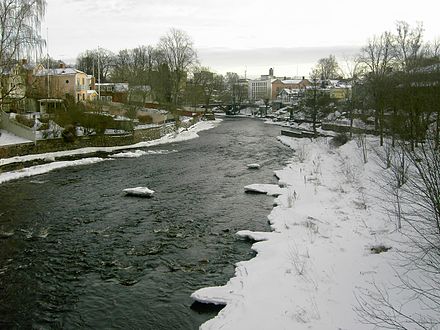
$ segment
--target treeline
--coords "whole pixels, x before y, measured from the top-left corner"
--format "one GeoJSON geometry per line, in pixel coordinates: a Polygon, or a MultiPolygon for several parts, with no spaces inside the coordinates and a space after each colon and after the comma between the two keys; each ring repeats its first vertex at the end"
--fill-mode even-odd
{"type": "Polygon", "coordinates": [[[130,86],[149,86],[145,91],[144,99],[150,95],[154,95],[154,99],[162,104],[176,105],[181,103],[182,95],[187,77],[190,68],[198,63],[197,54],[190,37],[183,30],[171,29],[168,34],[162,36],[156,46],[142,46],[132,49],[124,49],[115,54],[105,49],[100,48],[93,50],[88,50],[78,56],[76,65],[78,69],[96,77],[98,82],[102,83],[109,82],[128,82],[130,86]]]}
{"type": "Polygon", "coordinates": [[[368,40],[367,45],[363,47],[355,62],[351,77],[353,88],[351,98],[346,104],[352,115],[358,111],[373,114],[375,127],[379,134],[381,147],[375,150],[383,166],[382,178],[377,179],[388,201],[380,201],[391,219],[396,220],[396,226],[406,239],[406,246],[400,253],[404,270],[395,274],[400,282],[396,290],[388,290],[375,285],[375,289],[358,296],[359,304],[356,308],[362,322],[373,325],[378,328],[407,329],[437,329],[439,325],[440,307],[440,166],[439,139],[440,103],[440,42],[423,42],[423,27],[420,23],[414,27],[405,22],[397,22],[395,32],[385,32],[368,40]],[[397,295],[406,294],[423,308],[419,310],[413,310],[394,298],[397,290],[397,295]]]}
{"type": "Polygon", "coordinates": [[[440,45],[438,41],[433,43],[423,43],[423,26],[420,24],[413,28],[407,22],[397,22],[395,33],[385,32],[378,36],[371,38],[366,46],[362,48],[358,61],[361,80],[356,81],[363,86],[364,95],[360,94],[358,98],[363,104],[363,108],[368,107],[374,109],[375,124],[380,133],[381,143],[382,145],[385,131],[394,139],[399,138],[410,142],[412,147],[424,138],[429,127],[434,128],[436,143],[438,144],[439,135],[440,95],[439,85],[440,79],[440,45]]]}
{"type": "Polygon", "coordinates": [[[144,100],[150,98],[158,102],[166,108],[172,108],[182,104],[191,105],[198,105],[202,104],[209,107],[215,97],[217,101],[239,104],[247,98],[247,88],[238,85],[239,77],[236,73],[228,73],[224,76],[212,72],[207,68],[200,65],[192,40],[186,32],[176,29],[171,29],[166,35],[161,37],[156,46],[147,45],[139,46],[133,49],[122,49],[117,54],[102,48],[86,51],[77,57],[76,68],[97,77],[97,81],[102,83],[109,82],[128,82],[133,88],[137,87],[137,92],[142,91],[144,100]],[[143,89],[139,86],[149,86],[143,89]]]}
{"type": "Polygon", "coordinates": [[[351,93],[343,105],[343,109],[347,112],[351,120],[358,114],[368,115],[372,112],[375,128],[379,134],[381,146],[385,136],[391,136],[394,145],[396,140],[404,140],[410,142],[412,150],[416,144],[424,139],[428,130],[433,131],[437,146],[439,142],[440,108],[440,41],[423,42],[423,25],[411,26],[406,22],[398,21],[394,32],[385,32],[368,40],[366,45],[361,49],[359,55],[353,59],[353,64],[343,72],[336,61],[335,57],[331,55],[327,58],[320,59],[311,74],[312,78],[324,80],[331,79],[344,78],[352,87],[351,93]]]}

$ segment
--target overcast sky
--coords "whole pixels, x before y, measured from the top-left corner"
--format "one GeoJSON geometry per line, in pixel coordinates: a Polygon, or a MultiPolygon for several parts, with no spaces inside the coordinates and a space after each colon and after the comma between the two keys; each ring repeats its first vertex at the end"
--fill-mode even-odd
{"type": "Polygon", "coordinates": [[[268,68],[273,67],[277,76],[309,75],[311,67],[318,59],[332,54],[336,55],[341,66],[365,44],[368,38],[388,30],[393,31],[397,20],[405,20],[413,26],[422,21],[425,29],[425,41],[431,41],[440,37],[440,20],[438,16],[438,0],[370,0],[366,1],[344,0],[281,0],[275,1],[263,0],[107,0],[47,0],[48,6],[42,33],[47,37],[50,57],[71,62],[83,51],[100,47],[116,52],[126,48],[134,48],[140,45],[156,45],[160,37],[166,34],[172,27],[185,31],[193,40],[202,65],[210,67],[214,71],[222,74],[228,71],[255,76],[268,73],[268,68]]]}

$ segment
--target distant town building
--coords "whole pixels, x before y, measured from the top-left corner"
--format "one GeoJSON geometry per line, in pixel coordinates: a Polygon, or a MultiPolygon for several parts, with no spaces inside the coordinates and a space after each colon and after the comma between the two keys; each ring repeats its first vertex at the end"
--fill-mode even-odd
{"type": "Polygon", "coordinates": [[[88,91],[92,88],[90,85],[91,81],[87,74],[79,70],[72,68],[66,68],[63,63],[56,69],[46,69],[40,65],[35,73],[35,80],[34,87],[39,98],[55,99],[53,98],[65,99],[68,95],[72,96],[75,102],[85,101],[93,95],[88,91]]]}
{"type": "Polygon", "coordinates": [[[297,91],[297,93],[301,93],[301,91],[304,91],[307,87],[311,85],[311,82],[307,79],[304,77],[299,78],[289,79],[285,78],[281,80],[279,78],[272,81],[271,94],[271,99],[273,100],[277,99],[278,96],[282,90],[286,89],[293,90],[297,91]]]}
{"type": "Polygon", "coordinates": [[[249,80],[248,85],[248,96],[250,101],[253,102],[260,100],[271,99],[272,91],[272,83],[274,80],[272,67],[269,71],[269,75],[263,75],[258,79],[253,80],[249,80]]]}
{"type": "Polygon", "coordinates": [[[128,103],[129,87],[129,83],[95,83],[95,91],[99,94],[100,100],[109,102],[128,103]]]}

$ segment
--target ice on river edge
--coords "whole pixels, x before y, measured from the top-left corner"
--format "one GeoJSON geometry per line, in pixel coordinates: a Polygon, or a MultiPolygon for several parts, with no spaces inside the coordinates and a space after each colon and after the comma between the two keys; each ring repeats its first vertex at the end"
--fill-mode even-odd
{"type": "MultiPolygon", "coordinates": [[[[356,297],[364,290],[374,291],[375,284],[392,289],[396,283],[396,274],[392,264],[398,259],[399,245],[405,247],[402,236],[384,213],[378,201],[386,199],[371,179],[377,176],[380,166],[374,159],[365,164],[354,140],[337,149],[332,149],[325,138],[315,140],[297,139],[281,136],[280,141],[295,150],[292,161],[287,167],[275,173],[279,180],[279,185],[246,185],[245,190],[276,196],[273,209],[268,218],[272,232],[254,232],[247,230],[238,231],[237,235],[256,241],[251,247],[258,254],[250,260],[236,263],[235,274],[224,286],[201,288],[190,296],[197,301],[225,306],[216,317],[200,325],[202,329],[371,329],[371,325],[361,323],[355,309],[358,304],[356,297]],[[386,253],[372,254],[371,247],[377,245],[394,247],[386,253]]],[[[420,310],[420,306],[408,302],[409,298],[402,292],[397,301],[406,302],[403,308],[412,312],[420,310]]],[[[369,142],[372,148],[378,148],[373,137],[369,142]]]]}
{"type": "Polygon", "coordinates": [[[130,196],[147,197],[151,197],[154,193],[154,191],[146,187],[136,187],[132,188],[129,188],[123,189],[126,195],[130,196]]]}
{"type": "MultiPolygon", "coordinates": [[[[36,160],[50,161],[52,163],[34,166],[14,171],[0,173],[0,184],[9,181],[46,173],[61,168],[91,164],[106,160],[110,160],[113,158],[103,158],[93,157],[69,161],[56,161],[56,158],[71,156],[75,156],[90,154],[98,152],[103,152],[110,153],[121,150],[144,148],[170,143],[183,141],[193,139],[198,137],[197,133],[206,130],[216,127],[221,122],[221,118],[214,121],[205,121],[199,122],[187,129],[181,129],[176,133],[170,133],[159,139],[143,142],[128,146],[106,147],[92,147],[41,154],[36,154],[0,159],[0,166],[15,163],[26,162],[36,160]]],[[[123,158],[139,157],[147,154],[165,152],[173,152],[175,151],[149,151],[135,150],[137,151],[116,154],[115,157],[123,158]]]]}
{"type": "Polygon", "coordinates": [[[249,163],[251,164],[247,164],[247,168],[250,169],[260,169],[260,164],[256,163],[249,163]]]}
{"type": "Polygon", "coordinates": [[[252,184],[244,187],[245,192],[251,193],[255,193],[266,194],[270,196],[276,196],[274,197],[281,195],[283,191],[283,188],[279,187],[278,185],[270,184],[252,184]]]}
{"type": "Polygon", "coordinates": [[[70,161],[57,161],[47,164],[39,165],[21,169],[19,170],[2,173],[0,173],[0,184],[5,182],[22,178],[29,177],[50,172],[51,171],[58,169],[70,167],[93,164],[104,161],[107,159],[96,157],[92,157],[90,158],[81,159],[70,161]]]}

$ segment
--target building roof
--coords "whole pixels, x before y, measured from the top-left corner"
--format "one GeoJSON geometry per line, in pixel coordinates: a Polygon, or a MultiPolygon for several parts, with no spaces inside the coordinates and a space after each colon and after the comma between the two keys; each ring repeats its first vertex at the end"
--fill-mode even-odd
{"type": "Polygon", "coordinates": [[[293,95],[298,94],[299,89],[298,91],[298,89],[293,89],[285,88],[280,92],[281,93],[279,94],[284,93],[288,95],[292,95],[291,94],[293,95]]]}
{"type": "Polygon", "coordinates": [[[101,87],[106,86],[113,86],[115,92],[128,92],[129,88],[129,84],[127,83],[96,83],[95,85],[97,89],[100,85],[101,87]]]}
{"type": "Polygon", "coordinates": [[[298,84],[302,82],[304,80],[300,79],[291,79],[287,80],[283,80],[282,83],[285,84],[298,84]]]}
{"type": "Polygon", "coordinates": [[[38,71],[35,75],[38,76],[45,76],[49,75],[50,76],[69,75],[81,74],[85,74],[84,72],[73,68],[57,68],[55,69],[43,69],[38,71]]]}

